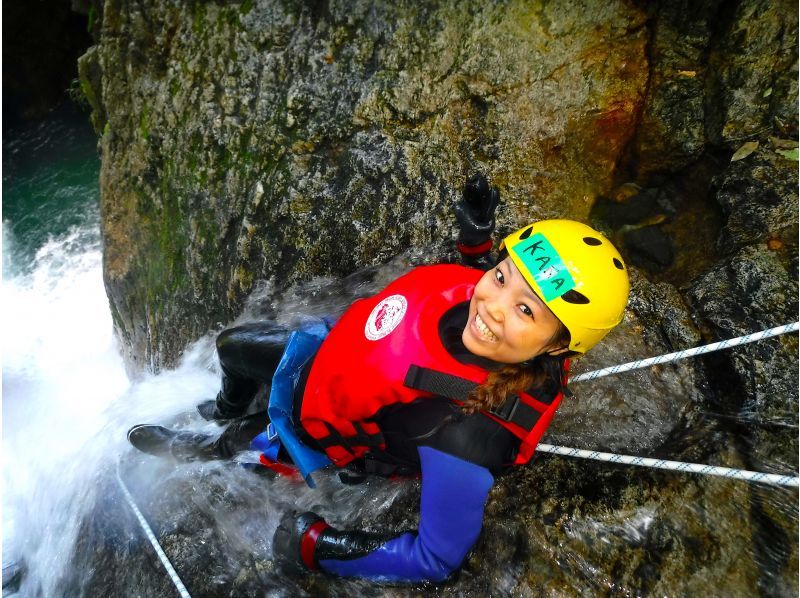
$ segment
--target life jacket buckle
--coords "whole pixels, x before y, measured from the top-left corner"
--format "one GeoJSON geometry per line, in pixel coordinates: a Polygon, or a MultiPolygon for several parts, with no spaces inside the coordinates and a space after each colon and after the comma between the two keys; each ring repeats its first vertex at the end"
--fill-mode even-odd
{"type": "Polygon", "coordinates": [[[489,413],[505,421],[512,421],[516,413],[520,400],[518,395],[511,395],[504,401],[502,405],[496,406],[489,410],[489,413]]]}
{"type": "Polygon", "coordinates": [[[270,442],[276,438],[277,436],[278,438],[278,432],[276,428],[272,422],[270,422],[267,427],[266,434],[267,432],[267,440],[270,442]]]}

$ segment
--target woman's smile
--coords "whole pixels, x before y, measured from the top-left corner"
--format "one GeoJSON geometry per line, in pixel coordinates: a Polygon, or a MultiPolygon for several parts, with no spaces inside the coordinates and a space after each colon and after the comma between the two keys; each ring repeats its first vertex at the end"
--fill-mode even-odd
{"type": "Polygon", "coordinates": [[[499,341],[498,337],[491,330],[480,316],[480,315],[476,313],[475,317],[472,321],[473,327],[473,333],[475,333],[478,339],[487,342],[495,343],[499,341]]]}

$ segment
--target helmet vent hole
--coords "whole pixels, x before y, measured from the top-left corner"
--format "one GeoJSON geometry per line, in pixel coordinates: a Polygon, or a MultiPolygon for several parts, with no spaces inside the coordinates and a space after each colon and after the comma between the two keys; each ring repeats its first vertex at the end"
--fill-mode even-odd
{"type": "Polygon", "coordinates": [[[593,246],[597,246],[602,244],[602,241],[594,237],[584,237],[583,240],[587,245],[593,246]]]}
{"type": "Polygon", "coordinates": [[[534,227],[529,227],[519,235],[521,240],[527,239],[531,234],[534,227]]]}
{"type": "Polygon", "coordinates": [[[560,296],[565,301],[569,303],[576,304],[587,304],[591,301],[584,295],[576,290],[572,289],[560,296]]]}
{"type": "Polygon", "coordinates": [[[613,260],[615,267],[621,270],[624,270],[624,266],[620,260],[616,258],[613,258],[613,260]]]}

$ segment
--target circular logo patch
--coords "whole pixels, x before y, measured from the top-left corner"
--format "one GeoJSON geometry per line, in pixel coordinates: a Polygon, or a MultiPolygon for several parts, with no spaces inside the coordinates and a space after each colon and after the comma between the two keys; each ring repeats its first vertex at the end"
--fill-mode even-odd
{"type": "Polygon", "coordinates": [[[375,341],[385,337],[395,329],[405,315],[407,308],[407,301],[403,295],[393,295],[384,299],[373,309],[368,318],[365,327],[365,335],[367,339],[375,341]]]}

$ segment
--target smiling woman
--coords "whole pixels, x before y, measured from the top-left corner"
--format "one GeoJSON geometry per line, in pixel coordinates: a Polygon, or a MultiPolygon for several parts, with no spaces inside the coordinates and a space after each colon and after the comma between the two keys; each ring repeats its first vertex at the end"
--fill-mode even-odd
{"type": "MultiPolygon", "coordinates": [[[[484,505],[497,473],[528,462],[560,403],[570,355],[587,351],[621,320],[628,296],[628,276],[618,252],[596,231],[578,222],[554,220],[535,223],[507,237],[500,246],[502,260],[487,271],[451,264],[420,267],[400,277],[376,295],[355,302],[336,323],[323,320],[292,333],[271,323],[255,323],[224,331],[216,341],[224,380],[215,404],[201,406],[206,416],[229,424],[219,438],[187,432],[176,433],[159,426],[139,425],[129,431],[129,441],[143,452],[184,460],[227,458],[254,445],[262,452],[261,463],[277,472],[294,465],[311,487],[313,471],[330,464],[347,470],[346,478],[371,474],[423,474],[419,533],[393,534],[334,529],[315,513],[288,513],[275,533],[273,548],[276,557],[293,565],[340,575],[397,581],[443,580],[458,569],[481,532],[484,505]],[[260,384],[272,383],[268,412],[242,418],[260,384]]],[[[499,194],[480,174],[468,181],[456,210],[460,231],[458,246],[468,263],[487,263],[499,194]]]]}

